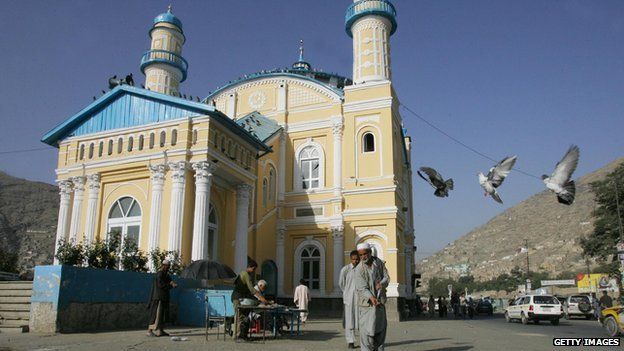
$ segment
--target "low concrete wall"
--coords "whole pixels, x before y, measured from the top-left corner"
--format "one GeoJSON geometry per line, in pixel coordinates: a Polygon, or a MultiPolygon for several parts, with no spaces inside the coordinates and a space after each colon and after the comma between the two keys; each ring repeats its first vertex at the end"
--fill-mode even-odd
{"type": "MultiPolygon", "coordinates": [[[[30,330],[34,332],[93,332],[107,330],[146,328],[148,321],[147,303],[155,274],[109,270],[57,265],[58,266],[36,266],[31,303],[30,330]]],[[[171,292],[171,318],[184,325],[185,320],[177,320],[178,301],[185,291],[198,287],[198,281],[173,277],[180,286],[171,292]]]]}

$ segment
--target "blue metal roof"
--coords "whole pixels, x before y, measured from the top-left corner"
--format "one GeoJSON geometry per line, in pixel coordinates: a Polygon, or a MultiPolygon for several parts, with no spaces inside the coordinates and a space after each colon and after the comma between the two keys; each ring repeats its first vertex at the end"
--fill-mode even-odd
{"type": "Polygon", "coordinates": [[[242,127],[252,135],[259,139],[260,141],[265,142],[283,128],[278,125],[275,121],[266,117],[262,115],[259,112],[255,111],[243,117],[236,120],[236,123],[242,127]]]}
{"type": "Polygon", "coordinates": [[[271,149],[235,122],[212,106],[126,85],[116,87],[62,123],[58,125],[42,137],[41,142],[57,147],[59,141],[68,137],[91,134],[111,130],[126,128],[181,118],[207,115],[247,141],[259,150],[270,151],[271,149]]]}
{"type": "Polygon", "coordinates": [[[169,23],[175,25],[182,31],[182,24],[181,20],[176,17],[171,11],[170,7],[167,12],[161,14],[154,18],[153,22],[155,26],[158,23],[163,23],[161,22],[169,23]]]}
{"type": "Polygon", "coordinates": [[[332,91],[342,98],[345,95],[342,89],[325,83],[319,79],[328,79],[335,77],[339,82],[343,82],[341,86],[351,85],[353,80],[334,74],[311,70],[284,68],[254,73],[229,82],[208,95],[203,101],[206,102],[211,98],[228,89],[233,86],[249,81],[265,78],[272,77],[284,76],[307,80],[324,86],[332,91]]]}

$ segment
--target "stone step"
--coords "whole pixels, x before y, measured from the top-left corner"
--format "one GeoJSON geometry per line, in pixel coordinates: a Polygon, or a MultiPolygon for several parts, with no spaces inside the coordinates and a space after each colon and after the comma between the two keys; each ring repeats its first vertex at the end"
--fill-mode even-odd
{"type": "Polygon", "coordinates": [[[0,304],[9,303],[30,303],[31,296],[0,296],[0,304]]]}
{"type": "Polygon", "coordinates": [[[20,319],[0,319],[0,326],[27,326],[28,324],[28,320],[20,319]]]}
{"type": "Polygon", "coordinates": [[[9,296],[26,296],[30,297],[32,293],[32,289],[16,290],[4,290],[0,289],[0,299],[1,301],[2,297],[9,296]]]}
{"type": "Polygon", "coordinates": [[[28,332],[28,327],[27,325],[21,326],[4,326],[0,325],[0,333],[23,333],[28,332]]]}
{"type": "Polygon", "coordinates": [[[0,310],[0,320],[1,318],[10,319],[20,319],[28,321],[29,320],[30,312],[28,311],[6,311],[0,310]]]}
{"type": "Polygon", "coordinates": [[[20,282],[22,281],[0,281],[0,290],[32,290],[33,285],[32,282],[28,281],[20,282]]]}
{"type": "Polygon", "coordinates": [[[30,303],[6,303],[0,302],[0,311],[29,311],[30,309],[30,303]]]}

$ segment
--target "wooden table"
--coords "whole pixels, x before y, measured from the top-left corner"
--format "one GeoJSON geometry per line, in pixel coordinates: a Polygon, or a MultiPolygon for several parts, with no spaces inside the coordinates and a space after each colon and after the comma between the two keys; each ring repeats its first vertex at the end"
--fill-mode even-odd
{"type": "Polygon", "coordinates": [[[294,322],[296,317],[297,323],[297,335],[301,335],[300,326],[301,323],[300,312],[309,312],[304,309],[290,308],[280,305],[268,305],[248,306],[240,305],[236,308],[234,320],[235,321],[234,330],[234,340],[238,340],[238,329],[239,327],[238,322],[241,313],[246,313],[255,312],[262,315],[263,325],[263,342],[266,338],[266,328],[267,316],[268,314],[273,321],[273,338],[277,337],[277,316],[284,315],[290,316],[290,335],[294,335],[294,322]]]}

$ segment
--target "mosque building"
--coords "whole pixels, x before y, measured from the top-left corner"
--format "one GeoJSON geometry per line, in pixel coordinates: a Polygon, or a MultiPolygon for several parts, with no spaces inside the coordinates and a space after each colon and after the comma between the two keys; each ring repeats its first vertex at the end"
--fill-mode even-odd
{"type": "Polygon", "coordinates": [[[353,78],[318,71],[304,59],[303,46],[298,60],[288,69],[261,71],[233,81],[209,94],[201,103],[180,97],[180,84],[186,80],[189,66],[181,52],[186,40],[182,22],[171,10],[157,16],[149,32],[152,47],[141,57],[140,68],[145,76],[145,89],[120,84],[45,134],[41,141],[58,148],[57,176],[60,193],[57,239],[85,242],[106,238],[107,232],[120,231],[124,240],[134,239],[143,251],[156,249],[178,251],[186,264],[199,259],[217,260],[241,272],[250,256],[260,264],[259,271],[278,297],[289,297],[301,278],[307,281],[313,299],[336,300],[341,297],[338,281],[339,270],[349,262],[349,252],[362,242],[371,243],[375,255],[385,261],[392,281],[387,291],[396,312],[411,291],[414,234],[410,156],[410,139],[405,133],[392,80],[390,40],[397,28],[395,7],[389,0],[356,0],[346,9],[346,34],[353,39],[353,78]]]}

